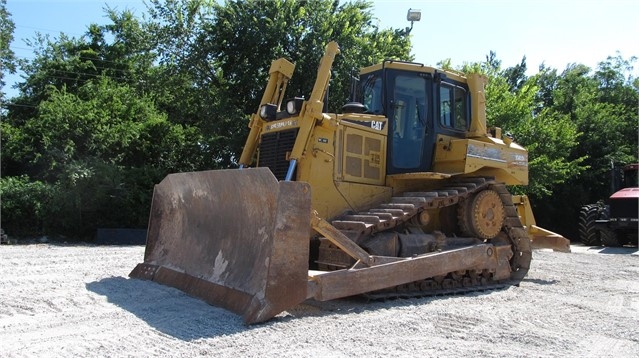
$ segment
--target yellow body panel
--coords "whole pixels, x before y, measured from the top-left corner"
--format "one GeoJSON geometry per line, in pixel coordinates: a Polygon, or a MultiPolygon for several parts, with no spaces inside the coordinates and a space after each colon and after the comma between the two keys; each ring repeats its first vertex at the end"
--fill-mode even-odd
{"type": "Polygon", "coordinates": [[[512,141],[508,146],[502,140],[489,137],[478,139],[460,139],[444,136],[438,136],[435,154],[434,171],[454,175],[458,175],[474,173],[479,176],[494,176],[497,180],[509,185],[528,185],[528,154],[526,150],[512,141]]]}
{"type": "MultiPolygon", "coordinates": [[[[384,186],[385,176],[386,130],[375,130],[365,126],[344,121],[342,116],[330,118],[334,125],[328,123],[316,127],[303,154],[303,158],[298,169],[298,180],[308,182],[313,189],[312,196],[312,206],[322,218],[333,218],[349,210],[359,211],[390,198],[392,192],[391,188],[384,186]]],[[[381,121],[379,117],[349,115],[347,119],[365,122],[374,120],[381,121]]]]}

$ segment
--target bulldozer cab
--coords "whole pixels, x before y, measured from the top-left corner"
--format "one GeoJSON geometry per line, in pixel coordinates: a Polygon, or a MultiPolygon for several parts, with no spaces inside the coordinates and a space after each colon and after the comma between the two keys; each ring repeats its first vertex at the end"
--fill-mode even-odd
{"type": "Polygon", "coordinates": [[[435,71],[421,64],[395,61],[385,61],[380,68],[364,69],[361,74],[359,92],[352,97],[364,105],[365,113],[385,116],[389,122],[387,154],[387,174],[419,172],[427,172],[432,170],[437,135],[442,134],[463,139],[470,128],[471,115],[469,106],[470,96],[468,85],[453,74],[435,71]]]}

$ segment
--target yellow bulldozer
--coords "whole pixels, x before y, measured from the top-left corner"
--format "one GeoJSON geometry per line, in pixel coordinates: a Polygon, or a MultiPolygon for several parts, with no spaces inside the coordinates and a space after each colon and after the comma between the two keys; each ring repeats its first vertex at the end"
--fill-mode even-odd
{"type": "Polygon", "coordinates": [[[265,321],[309,299],[322,301],[363,294],[376,298],[415,296],[464,292],[518,284],[529,270],[533,246],[569,252],[569,241],[536,225],[527,197],[510,195],[506,185],[526,185],[528,181],[528,152],[497,128],[486,127],[484,76],[437,69],[415,63],[389,60],[361,70],[353,92],[353,101],[344,106],[340,115],[323,112],[333,61],[340,51],[337,43],[327,44],[310,97],[285,99],[286,85],[293,75],[294,65],[284,58],[272,62],[269,81],[257,112],[251,117],[249,134],[237,169],[169,174],[154,190],[144,260],[129,275],[175,287],[204,300],[242,315],[247,324],[265,321]]]}

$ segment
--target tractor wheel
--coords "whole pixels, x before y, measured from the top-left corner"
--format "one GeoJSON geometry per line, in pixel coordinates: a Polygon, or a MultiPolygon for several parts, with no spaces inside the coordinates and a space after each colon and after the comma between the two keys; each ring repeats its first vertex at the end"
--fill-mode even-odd
{"type": "Polygon", "coordinates": [[[601,242],[604,246],[609,247],[621,247],[622,245],[615,231],[608,229],[603,229],[605,230],[600,230],[600,234],[601,242]]]}
{"type": "Polygon", "coordinates": [[[595,221],[600,218],[601,208],[598,204],[592,204],[581,207],[579,219],[579,236],[582,243],[587,246],[600,246],[601,244],[600,231],[595,226],[595,221]]]}

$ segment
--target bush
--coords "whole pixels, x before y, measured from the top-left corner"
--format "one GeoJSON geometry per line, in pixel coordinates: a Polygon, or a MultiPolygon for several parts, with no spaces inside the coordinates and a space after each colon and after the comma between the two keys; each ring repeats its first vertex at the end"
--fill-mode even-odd
{"type": "Polygon", "coordinates": [[[44,218],[46,215],[46,208],[51,201],[52,197],[53,189],[51,185],[40,181],[32,181],[25,175],[17,177],[4,177],[0,178],[1,225],[3,229],[12,235],[27,236],[36,235],[40,235],[45,232],[44,223],[44,218]]]}
{"type": "Polygon", "coordinates": [[[110,163],[94,160],[89,162],[76,162],[68,166],[58,181],[54,189],[52,200],[53,205],[48,208],[44,219],[47,228],[58,234],[62,234],[69,237],[89,241],[93,239],[98,228],[146,228],[154,181],[148,176],[144,176],[139,172],[133,172],[110,163]]]}
{"type": "Polygon", "coordinates": [[[110,163],[92,161],[90,162],[76,162],[67,167],[55,184],[51,184],[31,179],[27,176],[0,178],[1,226],[11,235],[19,236],[62,235],[72,239],[92,241],[98,228],[146,228],[154,183],[163,177],[162,171],[149,167],[143,168],[125,169],[110,163]]]}

